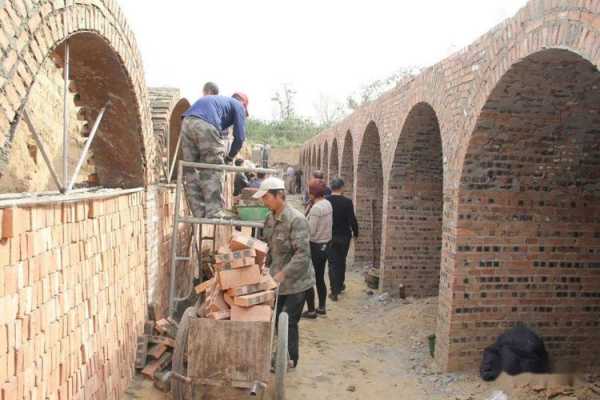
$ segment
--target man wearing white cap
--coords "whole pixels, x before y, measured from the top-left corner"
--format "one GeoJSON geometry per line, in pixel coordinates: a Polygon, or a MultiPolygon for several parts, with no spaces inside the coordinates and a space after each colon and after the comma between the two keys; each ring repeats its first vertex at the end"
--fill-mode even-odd
{"type": "Polygon", "coordinates": [[[299,357],[299,334],[298,325],[301,315],[307,290],[315,285],[314,269],[311,267],[309,238],[310,234],[309,224],[303,214],[286,203],[285,182],[279,178],[271,177],[264,180],[253,197],[262,200],[265,206],[271,210],[271,214],[266,219],[262,235],[270,247],[266,262],[271,274],[279,284],[279,295],[277,305],[277,317],[283,310],[289,314],[288,349],[292,367],[296,367],[299,357]]]}

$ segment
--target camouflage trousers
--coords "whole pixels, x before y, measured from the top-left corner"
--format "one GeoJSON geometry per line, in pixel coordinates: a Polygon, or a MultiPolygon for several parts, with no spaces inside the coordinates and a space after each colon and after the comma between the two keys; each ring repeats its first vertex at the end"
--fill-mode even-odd
{"type": "MultiPolygon", "coordinates": [[[[199,218],[205,217],[210,218],[214,217],[219,211],[223,210],[225,204],[223,196],[223,183],[224,175],[223,171],[185,168],[184,171],[186,195],[193,215],[199,218]]],[[[182,124],[181,133],[181,138],[183,158],[186,161],[211,164],[224,164],[225,149],[224,142],[218,130],[212,125],[200,119],[192,117],[185,117],[182,124]]]]}

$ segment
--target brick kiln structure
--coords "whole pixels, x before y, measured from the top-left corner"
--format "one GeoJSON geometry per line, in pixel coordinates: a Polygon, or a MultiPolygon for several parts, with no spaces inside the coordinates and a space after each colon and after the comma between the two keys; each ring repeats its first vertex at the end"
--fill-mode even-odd
{"type": "MultiPolygon", "coordinates": [[[[178,91],[162,89],[148,93],[137,45],[121,11],[113,0],[59,1],[8,0],[0,3],[0,192],[0,369],[0,399],[121,399],[133,373],[136,338],[142,331],[149,303],[158,316],[166,314],[169,253],[173,208],[173,187],[165,184],[166,135],[177,137],[180,114],[188,103],[180,98],[178,91]],[[55,170],[61,171],[62,159],[64,49],[67,38],[70,50],[69,115],[69,163],[72,171],[93,123],[103,106],[110,101],[78,183],[95,185],[114,189],[102,192],[81,190],[65,196],[23,196],[21,192],[41,192],[56,189],[23,116],[27,111],[33,128],[41,136],[55,170]]],[[[182,279],[178,290],[182,295],[188,289],[182,279]]],[[[181,234],[189,238],[189,230],[182,229],[181,234]]]]}
{"type": "Polygon", "coordinates": [[[554,361],[586,367],[593,363],[600,349],[600,73],[600,1],[532,0],[514,17],[502,23],[462,51],[433,66],[359,110],[305,144],[300,157],[305,170],[325,169],[329,176],[339,174],[346,180],[356,203],[362,233],[355,244],[356,264],[380,268],[380,289],[396,291],[399,284],[405,285],[408,296],[439,296],[436,360],[447,371],[474,367],[484,347],[492,343],[500,332],[522,321],[543,335],[554,361]]]}

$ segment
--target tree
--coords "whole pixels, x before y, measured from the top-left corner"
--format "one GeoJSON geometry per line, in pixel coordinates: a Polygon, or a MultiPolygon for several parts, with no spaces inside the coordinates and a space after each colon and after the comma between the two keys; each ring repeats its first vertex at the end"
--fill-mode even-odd
{"type": "Polygon", "coordinates": [[[318,101],[313,104],[316,112],[319,124],[324,128],[329,127],[336,123],[346,115],[346,110],[343,104],[331,97],[321,94],[318,101]]]}
{"type": "Polygon", "coordinates": [[[355,110],[369,102],[374,100],[379,97],[385,92],[398,86],[417,75],[421,70],[421,68],[413,66],[411,67],[405,67],[401,68],[386,78],[373,81],[364,85],[355,93],[347,97],[347,105],[351,110],[355,110]]]}
{"type": "Polygon", "coordinates": [[[295,116],[295,110],[294,105],[295,95],[298,93],[288,84],[282,84],[282,90],[277,90],[271,100],[277,103],[280,111],[280,119],[283,121],[291,119],[295,116]]]}

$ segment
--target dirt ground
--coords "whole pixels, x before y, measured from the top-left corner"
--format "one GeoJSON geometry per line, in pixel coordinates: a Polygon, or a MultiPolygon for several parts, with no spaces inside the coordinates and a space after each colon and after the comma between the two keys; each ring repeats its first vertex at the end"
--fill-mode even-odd
{"type": "MultiPolygon", "coordinates": [[[[578,377],[553,375],[539,376],[523,375],[515,378],[502,376],[494,383],[482,382],[475,372],[446,374],[438,372],[429,353],[427,337],[435,332],[435,323],[437,311],[437,298],[400,300],[368,289],[360,271],[348,271],[347,289],[338,302],[329,302],[327,316],[312,320],[303,319],[300,324],[300,359],[298,367],[288,373],[286,386],[287,400],[381,400],[396,399],[419,400],[539,400],[555,399],[586,400],[600,399],[600,377],[587,375],[578,377]]],[[[162,400],[169,397],[154,390],[149,382],[140,378],[135,381],[128,393],[128,399],[162,400]]]]}

